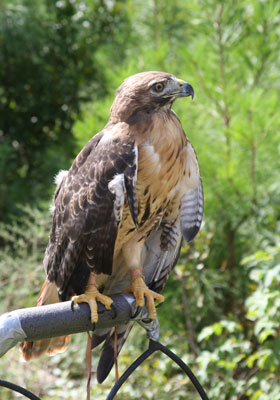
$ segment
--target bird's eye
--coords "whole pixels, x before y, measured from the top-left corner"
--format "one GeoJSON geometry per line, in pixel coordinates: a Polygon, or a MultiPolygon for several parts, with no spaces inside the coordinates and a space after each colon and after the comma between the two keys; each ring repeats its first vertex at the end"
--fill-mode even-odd
{"type": "Polygon", "coordinates": [[[156,83],[153,88],[154,88],[155,91],[158,92],[158,93],[163,91],[164,87],[163,83],[156,83]]]}

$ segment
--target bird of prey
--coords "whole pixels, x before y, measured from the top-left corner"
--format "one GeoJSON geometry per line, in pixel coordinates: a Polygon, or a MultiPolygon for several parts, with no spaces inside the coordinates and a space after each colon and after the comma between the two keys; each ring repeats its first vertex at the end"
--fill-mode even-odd
{"type": "MultiPolygon", "coordinates": [[[[137,306],[143,306],[145,302],[151,319],[156,319],[155,301],[161,303],[165,298],[160,294],[178,258],[183,237],[188,242],[194,238],[200,229],[203,211],[203,191],[197,158],[194,149],[184,133],[181,123],[171,106],[178,97],[194,96],[194,90],[190,84],[168,73],[151,71],[137,74],[126,79],[118,89],[111,108],[110,119],[102,131],[94,136],[76,157],[69,171],[63,171],[58,175],[54,203],[53,223],[43,263],[47,276],[36,304],[41,305],[72,299],[74,303],[87,302],[90,306],[92,323],[98,320],[96,301],[103,303],[108,310],[113,303],[109,295],[123,291],[134,293],[137,306]]],[[[112,328],[93,332],[92,348],[105,341],[97,372],[97,381],[102,382],[110,371],[114,361],[114,332],[112,328]]],[[[66,347],[70,337],[61,337],[35,342],[24,342],[21,346],[22,356],[28,360],[45,352],[53,353],[66,347]]],[[[117,327],[117,351],[119,352],[131,328],[130,324],[117,327]]]]}

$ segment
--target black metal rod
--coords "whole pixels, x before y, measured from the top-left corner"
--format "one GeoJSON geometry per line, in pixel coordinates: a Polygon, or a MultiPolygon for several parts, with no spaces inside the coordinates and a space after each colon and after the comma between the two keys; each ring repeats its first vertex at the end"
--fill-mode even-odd
{"type": "MultiPolygon", "coordinates": [[[[113,400],[114,397],[120,388],[123,384],[128,378],[137,368],[139,366],[155,351],[158,350],[149,345],[149,348],[136,359],[127,369],[115,384],[106,399],[107,400],[113,400]]],[[[150,343],[152,342],[151,340],[150,343]]]]}
{"type": "Polygon", "coordinates": [[[12,383],[4,380],[0,380],[0,387],[5,387],[11,390],[19,393],[23,395],[31,400],[40,400],[40,398],[33,394],[33,393],[22,387],[12,383]]]}
{"type": "Polygon", "coordinates": [[[124,373],[115,384],[106,399],[107,400],[113,400],[118,391],[123,384],[134,371],[153,353],[158,350],[165,354],[175,362],[179,365],[189,378],[199,394],[202,400],[209,400],[209,399],[204,390],[195,376],[187,365],[174,353],[165,346],[158,342],[151,340],[149,342],[149,348],[136,359],[127,369],[124,373]]]}
{"type": "Polygon", "coordinates": [[[189,367],[178,356],[165,346],[158,342],[154,342],[155,344],[156,349],[160,350],[180,366],[183,371],[185,372],[200,395],[202,400],[209,400],[204,390],[195,376],[189,367]]]}

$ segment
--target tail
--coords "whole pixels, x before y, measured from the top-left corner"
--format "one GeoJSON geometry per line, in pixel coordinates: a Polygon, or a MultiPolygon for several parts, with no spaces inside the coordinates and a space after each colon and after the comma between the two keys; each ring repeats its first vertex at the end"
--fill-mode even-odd
{"type": "MultiPolygon", "coordinates": [[[[94,331],[92,338],[92,349],[93,349],[105,340],[105,341],[99,361],[97,369],[97,379],[98,383],[102,383],[106,378],[110,372],[114,364],[114,332],[115,328],[111,328],[107,329],[102,329],[94,331]]],[[[130,323],[126,325],[121,325],[117,327],[117,353],[119,354],[134,323],[130,323]]]]}
{"type": "MultiPolygon", "coordinates": [[[[46,352],[50,355],[52,355],[58,352],[61,352],[65,350],[70,340],[72,335],[68,335],[59,337],[31,342],[26,341],[20,344],[20,350],[25,361],[29,361],[33,358],[36,358],[46,352]]],[[[42,287],[36,302],[36,306],[40,306],[49,304],[58,303],[59,299],[57,289],[55,283],[49,281],[47,277],[42,287]]]]}

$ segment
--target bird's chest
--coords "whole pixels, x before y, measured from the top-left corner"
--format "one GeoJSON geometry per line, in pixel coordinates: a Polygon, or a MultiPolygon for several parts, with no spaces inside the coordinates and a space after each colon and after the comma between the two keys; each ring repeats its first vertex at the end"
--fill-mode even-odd
{"type": "Polygon", "coordinates": [[[163,120],[158,121],[154,119],[153,124],[153,128],[146,137],[136,140],[138,149],[137,183],[136,188],[138,211],[138,228],[136,228],[132,220],[128,206],[127,201],[124,208],[122,221],[117,238],[116,249],[121,248],[122,245],[137,233],[142,238],[147,237],[152,230],[160,223],[161,219],[168,215],[176,219],[176,212],[179,212],[181,192],[180,187],[185,172],[186,158],[186,139],[182,130],[181,126],[177,126],[177,119],[172,118],[165,121],[165,125],[161,125],[163,120]]]}
{"type": "MultiPolygon", "coordinates": [[[[178,197],[178,184],[182,178],[182,171],[184,156],[183,148],[175,145],[167,147],[169,148],[153,145],[149,141],[138,147],[137,195],[138,215],[138,233],[144,236],[149,234],[155,226],[159,224],[162,218],[166,215],[168,210],[174,203],[174,198],[178,197]]],[[[134,225],[131,220],[129,210],[124,210],[124,219],[123,230],[127,232],[133,232],[134,225]]]]}
{"type": "MultiPolygon", "coordinates": [[[[176,191],[175,189],[180,181],[182,180],[185,168],[186,156],[183,140],[179,136],[179,140],[168,140],[165,138],[160,138],[156,141],[145,141],[139,148],[137,182],[137,192],[139,200],[146,202],[149,201],[156,208],[159,204],[164,205],[176,195],[176,191]]],[[[139,204],[141,210],[142,204],[139,204]]]]}

